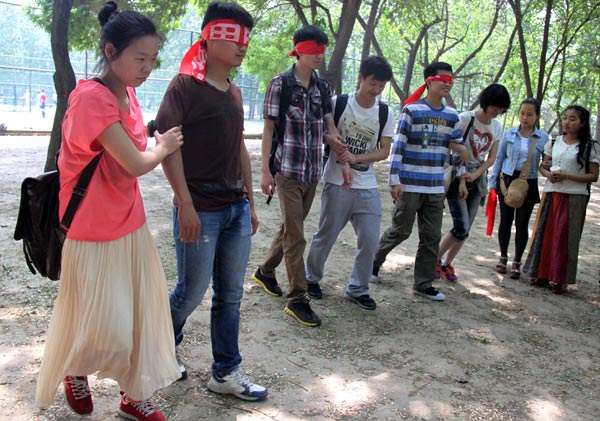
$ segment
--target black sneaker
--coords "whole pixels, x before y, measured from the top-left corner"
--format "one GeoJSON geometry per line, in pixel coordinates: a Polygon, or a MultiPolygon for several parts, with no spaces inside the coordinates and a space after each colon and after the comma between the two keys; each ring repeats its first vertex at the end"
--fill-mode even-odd
{"type": "Polygon", "coordinates": [[[351,296],[346,292],[343,297],[348,301],[356,304],[360,307],[364,309],[371,310],[376,310],[376,302],[368,295],[363,295],[356,297],[351,296]]]}
{"type": "Polygon", "coordinates": [[[323,296],[322,291],[318,283],[308,283],[307,286],[307,293],[310,298],[317,299],[322,299],[323,296]]]}
{"type": "Polygon", "coordinates": [[[312,327],[316,327],[321,325],[321,321],[319,317],[313,312],[309,304],[309,299],[304,299],[304,300],[297,302],[288,303],[285,308],[284,311],[293,318],[301,324],[305,326],[312,327]]]}
{"type": "Polygon", "coordinates": [[[251,278],[264,289],[264,291],[270,295],[277,297],[282,297],[283,293],[281,289],[278,285],[276,278],[269,277],[265,276],[261,273],[260,268],[259,267],[251,278]]]}
{"type": "Polygon", "coordinates": [[[425,290],[421,291],[414,291],[415,294],[428,299],[435,301],[441,301],[445,300],[446,296],[433,287],[430,287],[425,290]]]}

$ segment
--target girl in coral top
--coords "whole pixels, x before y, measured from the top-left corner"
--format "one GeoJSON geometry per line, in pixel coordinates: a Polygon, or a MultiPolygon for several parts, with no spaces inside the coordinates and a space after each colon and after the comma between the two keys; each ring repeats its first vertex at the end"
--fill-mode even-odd
{"type": "Polygon", "coordinates": [[[98,378],[113,378],[121,387],[120,415],[130,419],[160,421],[166,418],[148,401],[154,392],[178,379],[180,374],[176,360],[165,276],[151,235],[148,229],[137,177],[150,171],[167,156],[179,148],[184,140],[179,126],[162,134],[155,132],[156,148],[146,152],[146,130],[134,89],[143,83],[154,67],[160,38],[152,21],[139,13],[131,11],[118,12],[115,2],[107,2],[97,16],[103,28],[100,41],[101,57],[99,78],[81,81],[69,97],[69,106],[63,122],[63,140],[58,163],[61,183],[59,212],[62,217],[82,169],[100,152],[101,158],[70,228],[63,248],[60,286],[49,328],[37,386],[36,404],[43,407],[51,404],[59,384],[64,381],[66,399],[72,409],[81,414],[91,413],[94,407],[86,375],[96,373],[98,378]]]}

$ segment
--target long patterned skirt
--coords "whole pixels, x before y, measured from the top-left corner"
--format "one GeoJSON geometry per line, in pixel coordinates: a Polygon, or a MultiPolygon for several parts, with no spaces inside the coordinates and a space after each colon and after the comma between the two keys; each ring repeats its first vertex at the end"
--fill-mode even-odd
{"type": "Polygon", "coordinates": [[[555,192],[543,194],[534,227],[534,233],[527,258],[522,271],[531,278],[546,279],[555,284],[562,285],[576,283],[577,268],[579,245],[584,223],[588,199],[588,195],[574,195],[555,192]]]}

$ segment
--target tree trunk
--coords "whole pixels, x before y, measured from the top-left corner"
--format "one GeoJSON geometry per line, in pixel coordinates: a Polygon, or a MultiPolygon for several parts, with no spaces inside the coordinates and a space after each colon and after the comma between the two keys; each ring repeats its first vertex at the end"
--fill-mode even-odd
{"type": "Polygon", "coordinates": [[[520,52],[521,59],[523,68],[523,77],[527,93],[527,97],[532,97],[533,93],[528,61],[525,42],[524,31],[522,21],[523,14],[522,16],[521,4],[520,0],[508,0],[514,13],[517,30],[520,52]]]}
{"type": "MultiPolygon", "coordinates": [[[[402,90],[394,76],[391,77],[390,84],[392,89],[398,98],[402,101],[406,98],[406,94],[402,90]]],[[[384,57],[384,55],[380,45],[379,44],[376,37],[373,35],[371,41],[374,49],[377,55],[384,57]]],[[[359,15],[357,19],[365,31],[367,24],[363,18],[359,15]]]]}
{"type": "Polygon", "coordinates": [[[380,0],[373,0],[371,7],[370,12],[366,26],[364,29],[365,33],[363,41],[361,56],[361,60],[365,60],[370,54],[370,49],[375,30],[380,0]]]}
{"type": "Polygon", "coordinates": [[[544,24],[542,43],[542,48],[540,53],[539,64],[538,79],[536,95],[536,99],[541,103],[544,95],[544,86],[546,63],[549,39],[549,31],[551,23],[552,10],[553,6],[553,0],[547,0],[545,13],[546,13],[544,24]]]}
{"type": "MultiPolygon", "coordinates": [[[[596,117],[596,125],[594,134],[594,138],[595,140],[599,140],[600,138],[600,99],[597,104],[596,117]]],[[[598,97],[600,98],[600,91],[598,97]]]]}
{"type": "Polygon", "coordinates": [[[73,4],[73,0],[55,0],[53,6],[53,11],[51,31],[51,44],[52,52],[55,68],[55,72],[53,77],[57,96],[57,102],[55,116],[46,158],[45,171],[51,170],[56,168],[56,155],[60,147],[61,139],[62,135],[61,130],[61,124],[68,105],[68,97],[70,93],[75,87],[76,79],[70,60],[68,48],[68,34],[70,14],[73,4]]]}
{"type": "Polygon", "coordinates": [[[326,79],[331,83],[333,91],[338,94],[342,92],[342,84],[343,59],[349,42],[362,0],[346,0],[343,4],[342,10],[339,22],[339,27],[336,39],[335,47],[328,64],[328,68],[326,74],[326,79]]]}

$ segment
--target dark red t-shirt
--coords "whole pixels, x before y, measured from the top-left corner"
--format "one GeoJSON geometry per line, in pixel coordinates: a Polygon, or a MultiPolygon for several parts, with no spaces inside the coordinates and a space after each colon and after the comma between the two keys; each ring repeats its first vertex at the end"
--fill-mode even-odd
{"type": "Polygon", "coordinates": [[[220,91],[208,83],[200,83],[190,75],[177,75],[172,80],[165,94],[155,120],[156,129],[161,133],[177,125],[182,125],[184,143],[181,149],[185,177],[196,211],[209,211],[218,209],[240,200],[245,196],[242,190],[243,182],[240,151],[243,132],[243,110],[241,90],[232,82],[227,92],[220,91]]]}

